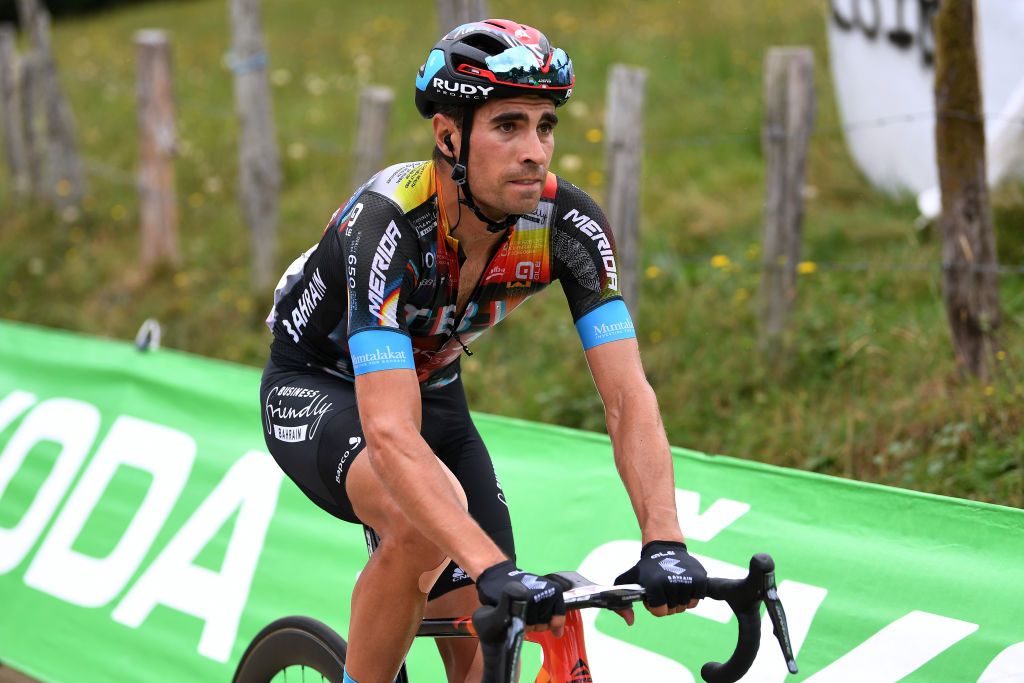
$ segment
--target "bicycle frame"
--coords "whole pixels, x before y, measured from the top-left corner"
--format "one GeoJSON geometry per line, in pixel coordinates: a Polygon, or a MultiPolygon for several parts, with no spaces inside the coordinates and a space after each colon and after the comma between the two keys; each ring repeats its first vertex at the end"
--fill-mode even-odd
{"type": "MultiPolygon", "coordinates": [[[[557,638],[549,631],[527,633],[524,638],[541,646],[543,653],[543,663],[534,683],[587,683],[591,682],[590,666],[586,651],[584,628],[578,609],[584,606],[609,606],[606,604],[586,604],[567,610],[565,625],[562,638],[557,638]]],[[[463,617],[423,619],[415,637],[446,638],[478,638],[471,614],[463,617]]],[[[372,528],[364,525],[364,534],[369,555],[373,553],[381,540],[372,528]]],[[[410,683],[404,663],[394,683],[410,683]]],[[[617,592],[636,598],[642,595],[642,591],[626,590],[617,592]]],[[[586,600],[588,592],[584,591],[576,599],[581,602],[586,600]]],[[[583,581],[580,585],[589,584],[583,577],[578,577],[583,581]]]]}
{"type": "MultiPolygon", "coordinates": [[[[526,633],[526,640],[540,645],[543,652],[543,663],[540,671],[535,679],[535,683],[587,683],[591,682],[590,666],[586,650],[582,618],[578,610],[569,610],[566,615],[564,632],[562,638],[556,638],[551,631],[526,633]]],[[[436,638],[461,637],[477,638],[477,634],[472,622],[472,617],[441,619],[424,619],[416,636],[436,638]]]]}
{"type": "MultiPolygon", "coordinates": [[[[550,631],[524,633],[525,595],[513,595],[515,591],[507,588],[499,605],[481,607],[471,616],[423,620],[415,636],[436,638],[459,637],[478,638],[484,648],[485,682],[514,681],[523,639],[540,644],[544,654],[543,665],[534,683],[591,683],[591,676],[580,609],[592,607],[620,610],[644,599],[645,590],[637,584],[601,586],[574,572],[558,572],[546,576],[562,585],[566,609],[566,623],[562,638],[555,638],[550,631]]],[[[798,670],[791,644],[784,611],[776,590],[774,561],[769,555],[759,554],[751,557],[748,575],[742,579],[709,578],[707,598],[727,602],[738,620],[738,640],[732,655],[725,663],[709,662],[701,668],[701,677],[708,683],[731,683],[739,680],[750,668],[758,651],[760,639],[760,605],[765,605],[789,672],[795,674],[798,670]]],[[[364,526],[368,550],[372,554],[380,541],[374,530],[364,526]]],[[[404,663],[394,683],[409,683],[408,675],[404,663]]]]}

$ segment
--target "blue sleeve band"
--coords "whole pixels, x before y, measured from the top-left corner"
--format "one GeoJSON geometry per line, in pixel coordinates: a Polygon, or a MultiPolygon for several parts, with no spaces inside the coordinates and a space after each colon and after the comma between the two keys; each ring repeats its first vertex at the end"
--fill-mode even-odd
{"type": "Polygon", "coordinates": [[[377,371],[395,369],[415,369],[411,339],[400,332],[380,329],[371,329],[358,332],[349,338],[349,349],[355,376],[377,371]]]}
{"type": "Polygon", "coordinates": [[[347,668],[343,673],[343,683],[357,683],[347,672],[347,668]]]}
{"type": "Polygon", "coordinates": [[[586,314],[576,322],[576,327],[585,351],[605,343],[624,339],[635,338],[634,326],[625,303],[620,298],[602,305],[586,314]]]}

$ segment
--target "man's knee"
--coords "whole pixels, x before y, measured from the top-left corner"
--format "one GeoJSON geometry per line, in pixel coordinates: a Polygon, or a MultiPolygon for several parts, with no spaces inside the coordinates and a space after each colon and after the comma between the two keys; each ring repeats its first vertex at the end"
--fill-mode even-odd
{"type": "MultiPolygon", "coordinates": [[[[363,521],[373,527],[381,537],[381,542],[375,553],[384,553],[379,561],[407,563],[412,574],[418,570],[417,585],[421,593],[427,594],[448,565],[449,559],[433,542],[425,537],[408,519],[387,491],[370,464],[370,456],[354,462],[347,483],[349,496],[357,513],[363,521]]],[[[468,510],[468,500],[460,482],[450,470],[439,462],[463,508],[468,510]]],[[[448,495],[439,491],[437,495],[448,495]]]]}

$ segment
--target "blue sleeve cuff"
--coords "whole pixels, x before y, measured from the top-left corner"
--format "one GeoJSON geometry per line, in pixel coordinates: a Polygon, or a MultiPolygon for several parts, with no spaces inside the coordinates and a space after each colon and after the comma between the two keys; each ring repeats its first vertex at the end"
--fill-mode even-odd
{"type": "Polygon", "coordinates": [[[634,326],[625,303],[620,298],[601,305],[576,321],[576,328],[580,337],[584,350],[606,343],[623,339],[636,338],[634,326]]]}
{"type": "Polygon", "coordinates": [[[358,332],[351,336],[348,341],[354,375],[360,375],[377,371],[395,369],[415,369],[411,341],[409,337],[397,331],[378,329],[371,329],[358,332]]]}

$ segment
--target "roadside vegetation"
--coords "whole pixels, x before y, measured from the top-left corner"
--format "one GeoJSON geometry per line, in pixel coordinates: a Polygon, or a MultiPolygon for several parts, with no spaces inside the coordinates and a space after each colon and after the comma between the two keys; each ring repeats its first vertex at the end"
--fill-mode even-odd
{"type": "MultiPolygon", "coordinates": [[[[569,0],[559,4],[491,0],[492,12],[539,26],[575,59],[578,85],[572,101],[561,113],[554,170],[601,199],[604,185],[603,113],[607,70],[615,62],[648,68],[641,303],[635,315],[645,366],[659,397],[670,439],[674,445],[921,490],[1012,505],[1024,505],[1024,343],[1024,275],[1006,275],[1000,284],[1004,319],[998,377],[986,385],[961,377],[954,362],[939,286],[940,235],[916,227],[913,199],[880,195],[857,173],[846,150],[832,93],[823,4],[815,0],[691,3],[657,0],[631,5],[626,19],[619,4],[569,0]],[[785,367],[769,371],[757,352],[757,304],[764,169],[760,148],[763,54],[769,46],[809,44],[816,54],[818,119],[809,162],[804,254],[785,367]]],[[[53,42],[89,172],[90,192],[83,209],[61,213],[16,203],[4,170],[0,184],[0,317],[128,340],[148,316],[162,321],[166,346],[256,366],[263,364],[269,339],[264,323],[272,293],[250,287],[248,234],[236,204],[237,132],[231,73],[225,65],[230,33],[223,1],[155,2],[57,22],[53,42]],[[138,217],[133,174],[137,158],[133,32],[144,27],[172,32],[177,106],[182,265],[146,274],[138,266],[138,217]]],[[[387,163],[428,157],[429,128],[412,107],[412,77],[438,33],[431,3],[395,0],[386,4],[264,0],[264,22],[285,182],[280,213],[280,269],[316,241],[328,219],[355,187],[350,170],[358,89],[363,84],[384,84],[397,91],[387,163]]],[[[480,340],[462,366],[475,410],[599,430],[604,416],[560,291],[548,291],[480,340]]],[[[1003,264],[1024,264],[1024,186],[1012,184],[995,192],[999,256],[1003,264]]]]}

